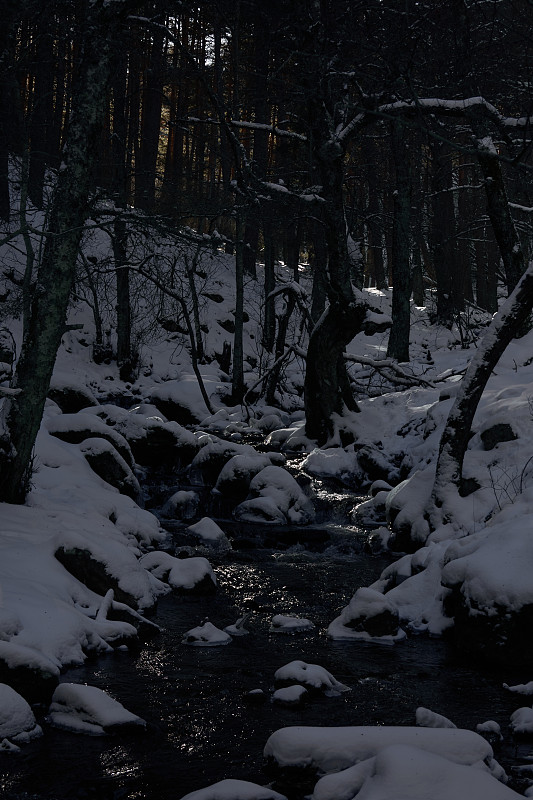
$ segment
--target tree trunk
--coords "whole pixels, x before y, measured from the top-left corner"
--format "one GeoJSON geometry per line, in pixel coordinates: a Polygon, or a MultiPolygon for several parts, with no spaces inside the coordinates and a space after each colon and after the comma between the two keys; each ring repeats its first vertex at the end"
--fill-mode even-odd
{"type": "Polygon", "coordinates": [[[450,490],[460,494],[463,490],[462,470],[464,458],[469,441],[472,422],[480,399],[492,372],[511,339],[517,335],[530,313],[533,306],[533,262],[524,274],[516,288],[496,315],[481,342],[468,368],[448,417],[441,440],[432,495],[432,505],[429,511],[430,524],[435,528],[453,514],[453,496],[450,498],[450,490]]]}
{"type": "Polygon", "coordinates": [[[97,157],[97,143],[101,125],[105,95],[110,77],[111,55],[116,44],[114,40],[120,18],[116,11],[88,3],[83,55],[68,133],[68,145],[64,157],[65,168],[60,171],[52,203],[47,236],[32,304],[31,320],[23,342],[13,381],[14,387],[22,389],[18,398],[4,400],[0,457],[0,500],[8,502],[22,502],[28,490],[32,468],[32,451],[39,427],[59,345],[64,331],[68,301],[74,278],[80,240],[87,215],[91,173],[97,157]]]}
{"type": "Polygon", "coordinates": [[[437,322],[451,329],[457,311],[462,310],[461,299],[458,295],[457,276],[454,269],[457,258],[455,234],[455,224],[451,159],[451,147],[445,142],[431,140],[432,167],[433,171],[432,190],[432,208],[433,212],[432,229],[432,242],[433,258],[437,288],[437,322]]]}
{"type": "Polygon", "coordinates": [[[392,282],[393,286],[392,305],[392,320],[387,351],[387,357],[403,362],[409,361],[410,305],[411,282],[410,269],[410,178],[409,155],[405,126],[401,119],[392,122],[391,141],[396,177],[396,189],[394,195],[393,239],[392,250],[392,282]]]}
{"type": "Polygon", "coordinates": [[[243,240],[244,232],[244,223],[242,215],[238,212],[236,223],[236,237],[235,278],[236,283],[235,298],[235,310],[234,314],[235,324],[233,351],[232,380],[232,394],[233,402],[240,402],[244,396],[243,345],[244,277],[244,269],[243,256],[244,244],[243,240]]]}
{"type": "Polygon", "coordinates": [[[337,427],[336,416],[341,416],[346,409],[354,411],[358,409],[350,390],[343,354],[346,346],[361,329],[366,314],[367,306],[359,295],[355,296],[351,281],[351,271],[343,197],[344,172],[343,167],[344,152],[337,142],[330,138],[331,121],[324,103],[318,101],[311,110],[315,127],[316,155],[325,202],[323,208],[326,240],[328,249],[328,290],[329,306],[317,323],[311,334],[307,352],[304,391],[306,418],[305,435],[323,445],[335,435],[337,427]]]}

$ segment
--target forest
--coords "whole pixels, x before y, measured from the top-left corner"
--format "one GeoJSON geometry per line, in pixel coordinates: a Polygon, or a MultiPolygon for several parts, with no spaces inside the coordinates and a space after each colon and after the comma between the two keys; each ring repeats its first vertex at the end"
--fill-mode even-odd
{"type": "MultiPolygon", "coordinates": [[[[533,646],[526,635],[533,613],[529,533],[533,494],[533,329],[533,139],[533,3],[527,0],[211,0],[193,4],[176,0],[4,0],[0,41],[0,788],[10,800],[80,798],[104,751],[94,745],[86,765],[69,765],[70,782],[38,781],[34,772],[44,770],[42,734],[64,758],[73,732],[107,735],[153,724],[160,699],[132,714],[118,703],[117,673],[131,670],[130,706],[164,651],[152,642],[162,635],[192,653],[176,678],[224,681],[201,647],[241,646],[248,625],[256,640],[242,671],[250,678],[263,658],[273,670],[279,631],[291,663],[276,671],[275,690],[249,734],[250,748],[259,735],[269,776],[244,750],[236,770],[218,769],[222,727],[242,713],[240,706],[221,721],[207,756],[212,787],[181,760],[168,772],[134,752],[143,779],[102,772],[102,796],[208,800],[390,799],[403,786],[406,798],[506,800],[532,791],[519,741],[533,734],[533,709],[514,710],[509,727],[484,719],[473,732],[472,710],[446,698],[447,686],[412,689],[394,716],[369,706],[353,728],[353,695],[371,675],[411,669],[408,661],[383,664],[373,652],[412,652],[419,662],[435,638],[476,665],[477,682],[490,681],[504,715],[514,709],[511,694],[533,694],[525,672],[533,663],[533,646]],[[88,657],[121,658],[121,647],[132,657],[131,665],[90,673],[88,657]],[[368,645],[360,670],[326,642],[368,645]],[[303,640],[306,657],[330,659],[342,682],[322,667],[301,661],[303,640]],[[18,771],[12,754],[28,746],[30,765],[18,771]],[[433,795],[434,775],[442,775],[442,793],[433,795]],[[251,579],[264,569],[264,592],[251,579]],[[502,741],[501,767],[493,756],[502,741]]],[[[260,689],[250,685],[242,703],[253,708],[260,689]]],[[[190,729],[191,752],[208,739],[190,729]]],[[[161,751],[173,759],[173,727],[161,751]]]]}

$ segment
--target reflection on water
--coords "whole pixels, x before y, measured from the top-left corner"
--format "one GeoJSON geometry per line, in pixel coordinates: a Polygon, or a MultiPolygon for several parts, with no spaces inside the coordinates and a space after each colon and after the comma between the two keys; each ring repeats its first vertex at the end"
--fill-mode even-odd
{"type": "MultiPolygon", "coordinates": [[[[179,800],[185,793],[230,776],[265,784],[261,752],[269,734],[286,725],[414,724],[416,707],[425,706],[452,719],[459,726],[474,729],[477,723],[493,718],[501,724],[507,739],[499,760],[510,765],[515,755],[515,745],[508,733],[509,716],[523,701],[502,689],[502,682],[521,683],[531,677],[517,672],[489,671],[464,663],[445,641],[411,637],[395,647],[384,648],[362,643],[329,642],[325,629],[358,587],[373,582],[387,561],[359,553],[354,546],[350,555],[306,553],[300,546],[282,553],[259,549],[230,555],[215,566],[219,580],[219,593],[209,598],[167,596],[161,600],[155,621],[163,628],[159,636],[145,644],[139,653],[117,652],[68,671],[62,680],[91,684],[108,691],[131,711],[148,721],[148,732],[100,738],[75,735],[45,727],[45,736],[25,746],[20,756],[0,755],[0,796],[6,800],[179,800]],[[270,699],[275,670],[294,659],[320,664],[352,690],[338,697],[313,697],[306,706],[294,709],[272,704],[248,705],[245,695],[253,689],[262,689],[270,699]],[[233,623],[244,612],[252,612],[247,625],[251,635],[238,638],[224,648],[192,648],[181,645],[182,634],[207,616],[218,628],[233,623]],[[317,627],[310,633],[282,636],[268,633],[273,613],[291,613],[311,619],[317,627]]],[[[521,744],[517,753],[522,762],[532,748],[521,744]]]]}

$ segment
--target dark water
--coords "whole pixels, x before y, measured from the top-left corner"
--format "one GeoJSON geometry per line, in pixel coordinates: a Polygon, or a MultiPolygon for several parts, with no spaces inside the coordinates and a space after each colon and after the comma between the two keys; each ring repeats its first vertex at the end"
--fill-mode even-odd
{"type": "Polygon", "coordinates": [[[34,797],[58,800],[99,799],[177,800],[187,793],[229,776],[264,783],[270,779],[263,771],[262,750],[270,733],[286,725],[414,724],[415,710],[420,704],[449,717],[460,727],[474,728],[477,723],[493,718],[501,724],[507,740],[498,758],[508,769],[516,756],[523,762],[531,748],[526,742],[518,748],[506,731],[510,713],[528,700],[502,690],[502,682],[524,682],[533,677],[514,670],[505,673],[464,663],[448,642],[414,637],[394,647],[352,643],[333,643],[326,638],[325,628],[360,585],[367,585],[375,579],[387,561],[362,553],[353,532],[341,535],[342,544],[349,536],[356,545],[349,554],[346,546],[321,553],[259,549],[242,550],[218,561],[212,558],[221,586],[213,598],[182,598],[167,595],[160,603],[156,619],[163,632],[137,653],[119,652],[68,671],[61,680],[95,685],[107,691],[149,723],[148,733],[98,737],[78,736],[44,726],[45,736],[24,747],[19,755],[0,755],[0,797],[9,800],[34,797]],[[275,670],[294,659],[321,664],[353,690],[338,697],[316,697],[300,710],[274,705],[251,706],[243,699],[246,692],[261,687],[270,698],[275,670]],[[232,623],[247,609],[253,612],[248,626],[251,633],[223,647],[199,648],[181,645],[182,634],[207,617],[220,628],[232,623]],[[289,636],[267,632],[273,613],[291,613],[312,619],[317,627],[314,633],[289,636]]]}

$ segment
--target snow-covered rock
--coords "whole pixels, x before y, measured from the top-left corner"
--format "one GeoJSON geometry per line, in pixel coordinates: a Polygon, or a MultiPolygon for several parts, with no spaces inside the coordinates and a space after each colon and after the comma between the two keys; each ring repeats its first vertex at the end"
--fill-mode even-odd
{"type": "Polygon", "coordinates": [[[286,800],[285,796],[278,793],[267,787],[263,787],[250,782],[234,779],[226,779],[212,785],[190,793],[183,797],[182,800],[286,800]]]}
{"type": "MultiPolygon", "coordinates": [[[[328,727],[311,727],[297,726],[279,729],[270,736],[264,748],[264,756],[273,761],[280,767],[310,767],[323,772],[331,772],[345,769],[374,756],[383,749],[392,745],[405,745],[436,754],[449,761],[464,765],[479,765],[484,763],[492,763],[493,751],[489,743],[477,733],[463,729],[380,726],[328,727]]],[[[495,771],[500,765],[492,765],[495,771]]]]}
{"type": "Polygon", "coordinates": [[[298,684],[293,685],[275,690],[272,696],[272,702],[290,706],[299,706],[303,704],[307,698],[309,693],[305,687],[298,684]]]}
{"type": "Polygon", "coordinates": [[[281,467],[270,465],[261,470],[251,481],[249,498],[235,508],[234,515],[238,520],[252,522],[261,522],[271,524],[282,524],[305,525],[313,521],[315,514],[312,502],[306,495],[292,475],[281,467]]]}
{"type": "Polygon", "coordinates": [[[200,540],[201,544],[223,552],[230,550],[231,548],[230,542],[224,532],[215,521],[208,517],[202,517],[198,522],[187,527],[187,532],[192,534],[200,540]]]}
{"type": "Polygon", "coordinates": [[[374,757],[370,757],[343,771],[325,776],[317,783],[311,796],[312,800],[351,800],[356,797],[362,800],[383,800],[387,798],[404,798],[408,800],[456,800],[461,797],[470,800],[517,800],[521,795],[504,785],[484,770],[467,765],[455,763],[442,755],[404,744],[394,744],[380,749],[374,757]]]}
{"type": "Polygon", "coordinates": [[[207,620],[200,625],[186,632],[182,640],[182,644],[200,647],[217,646],[229,644],[232,640],[231,635],[213,625],[212,623],[207,620]]]}
{"type": "Polygon", "coordinates": [[[37,723],[32,710],[27,701],[10,686],[0,682],[0,742],[7,739],[11,744],[14,742],[23,743],[42,735],[42,730],[37,723]]]}
{"type": "Polygon", "coordinates": [[[75,733],[81,733],[91,735],[101,735],[130,727],[146,727],[146,722],[138,716],[126,710],[122,704],[100,689],[93,686],[70,683],[64,683],[59,685],[53,695],[48,717],[49,722],[56,727],[75,733]]]}
{"type": "Polygon", "coordinates": [[[167,517],[172,517],[183,520],[189,520],[194,519],[197,515],[200,499],[198,494],[191,490],[178,490],[167,500],[162,509],[162,514],[167,517]]]}
{"type": "Polygon", "coordinates": [[[309,664],[300,660],[295,660],[283,666],[276,671],[274,676],[276,685],[281,687],[297,683],[301,684],[310,690],[321,691],[328,696],[336,696],[342,693],[350,690],[349,687],[337,681],[331,673],[321,666],[316,664],[309,664]]]}
{"type": "Polygon", "coordinates": [[[152,551],[142,556],[139,562],[142,567],[147,570],[157,578],[167,583],[176,591],[200,593],[210,593],[216,590],[217,583],[216,576],[208,560],[202,557],[195,557],[179,559],[163,551],[152,551]]]}
{"type": "Polygon", "coordinates": [[[348,605],[343,609],[341,613],[328,627],[328,634],[331,638],[339,640],[351,640],[374,641],[385,644],[392,644],[405,638],[405,633],[399,626],[399,616],[397,608],[382,594],[374,589],[362,587],[358,589],[348,605]]]}
{"type": "Polygon", "coordinates": [[[533,734],[533,708],[529,707],[522,707],[513,712],[510,719],[510,726],[514,734],[533,734]]]}
{"type": "Polygon", "coordinates": [[[429,728],[456,728],[457,726],[446,717],[423,707],[418,707],[415,714],[416,720],[416,725],[429,728]]]}
{"type": "Polygon", "coordinates": [[[278,633],[291,634],[310,631],[315,629],[315,624],[308,619],[297,617],[298,616],[277,614],[272,619],[269,631],[273,633],[278,633]]]}

